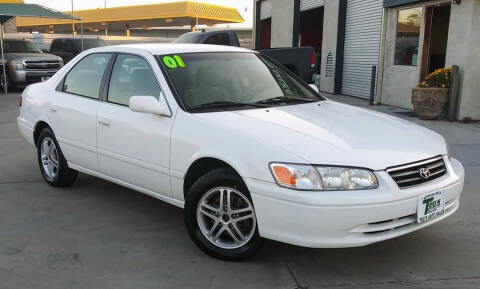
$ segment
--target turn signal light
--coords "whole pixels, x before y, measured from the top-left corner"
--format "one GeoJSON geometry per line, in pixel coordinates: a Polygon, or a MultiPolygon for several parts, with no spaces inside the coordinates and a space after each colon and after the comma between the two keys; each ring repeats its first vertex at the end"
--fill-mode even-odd
{"type": "Polygon", "coordinates": [[[273,166],[273,170],[275,174],[275,175],[278,179],[279,182],[285,184],[295,186],[296,184],[296,179],[294,175],[292,174],[288,168],[281,166],[273,166]]]}

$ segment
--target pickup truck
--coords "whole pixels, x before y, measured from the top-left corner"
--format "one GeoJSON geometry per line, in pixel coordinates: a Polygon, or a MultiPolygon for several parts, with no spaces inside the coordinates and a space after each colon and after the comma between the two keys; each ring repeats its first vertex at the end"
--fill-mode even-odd
{"type": "Polygon", "coordinates": [[[26,84],[37,82],[47,79],[57,72],[63,65],[63,61],[60,57],[50,54],[42,52],[35,44],[29,41],[18,39],[4,39],[4,51],[6,78],[3,74],[3,69],[0,62],[0,85],[3,90],[13,90],[17,85],[26,84]]]}
{"type": "MultiPolygon", "coordinates": [[[[257,51],[281,64],[307,83],[313,83],[313,75],[316,62],[315,52],[312,47],[288,47],[284,48],[261,49],[257,51]]],[[[239,47],[240,43],[234,30],[227,30],[207,31],[204,30],[200,31],[190,32],[180,35],[173,43],[188,43],[209,44],[233,46],[239,47]]]]}
{"type": "Polygon", "coordinates": [[[65,64],[67,63],[77,55],[83,51],[88,49],[105,46],[107,45],[105,41],[101,39],[84,38],[83,40],[80,38],[55,38],[52,42],[49,51],[49,53],[56,55],[62,58],[65,64]],[[82,40],[83,42],[83,48],[82,45],[82,40]]]}

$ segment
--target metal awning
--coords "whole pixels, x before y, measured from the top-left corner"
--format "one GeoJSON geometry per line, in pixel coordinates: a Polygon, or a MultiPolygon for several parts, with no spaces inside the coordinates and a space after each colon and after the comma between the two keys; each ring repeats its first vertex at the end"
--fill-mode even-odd
{"type": "Polygon", "coordinates": [[[80,18],[75,17],[40,5],[32,4],[8,3],[0,3],[0,19],[1,23],[4,23],[12,18],[19,16],[24,17],[50,18],[65,19],[70,19],[80,20],[80,18]]]}
{"type": "MultiPolygon", "coordinates": [[[[201,22],[201,24],[212,25],[223,23],[241,23],[245,21],[236,8],[210,4],[200,3],[193,1],[181,1],[179,2],[163,3],[139,5],[94,9],[80,10],[75,11],[75,15],[81,18],[84,26],[85,31],[92,31],[106,29],[110,30],[132,28],[170,27],[177,26],[194,25],[197,17],[201,22]]],[[[17,20],[17,30],[24,32],[36,31],[50,33],[64,33],[72,27],[71,21],[59,19],[50,19],[28,18],[19,17],[17,20]]]]}
{"type": "MultiPolygon", "coordinates": [[[[0,4],[0,39],[1,57],[0,61],[2,66],[3,78],[4,84],[6,81],[6,74],[4,57],[3,42],[3,23],[4,23],[15,17],[26,17],[47,18],[51,18],[77,20],[81,20],[81,19],[40,5],[32,4],[24,4],[19,1],[7,1],[0,4]]],[[[4,88],[6,94],[8,90],[4,88]]]]}

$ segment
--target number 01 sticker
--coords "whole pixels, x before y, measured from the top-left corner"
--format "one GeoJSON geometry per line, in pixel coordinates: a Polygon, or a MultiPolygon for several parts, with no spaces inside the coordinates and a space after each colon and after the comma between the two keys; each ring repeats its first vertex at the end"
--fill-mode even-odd
{"type": "Polygon", "coordinates": [[[166,66],[171,69],[175,69],[179,67],[181,68],[185,68],[186,66],[182,58],[178,55],[174,55],[172,56],[165,56],[163,57],[163,61],[166,66]]]}

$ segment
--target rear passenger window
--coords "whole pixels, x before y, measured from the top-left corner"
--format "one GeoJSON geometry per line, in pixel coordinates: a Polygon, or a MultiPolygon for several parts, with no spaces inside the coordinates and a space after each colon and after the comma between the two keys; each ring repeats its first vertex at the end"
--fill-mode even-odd
{"type": "Polygon", "coordinates": [[[152,96],[158,99],[160,94],[160,88],[155,76],[146,60],[144,58],[133,55],[121,54],[117,56],[112,72],[109,87],[107,100],[110,102],[128,106],[130,97],[139,95],[144,96],[152,96]]]}
{"type": "Polygon", "coordinates": [[[227,45],[226,46],[232,45],[231,44],[229,38],[229,36],[225,33],[217,33],[219,34],[215,34],[207,38],[204,42],[204,44],[227,45]]]}
{"type": "Polygon", "coordinates": [[[64,82],[63,91],[66,92],[88,97],[98,99],[102,80],[104,73],[112,54],[91,54],[79,61],[69,72],[66,77],[64,82]]]}
{"type": "Polygon", "coordinates": [[[75,48],[74,41],[71,39],[66,39],[63,45],[63,48],[64,52],[73,53],[75,53],[76,49],[75,48]]]}
{"type": "Polygon", "coordinates": [[[51,46],[50,51],[54,52],[59,51],[61,51],[62,45],[62,39],[54,39],[52,42],[51,46]]]}

